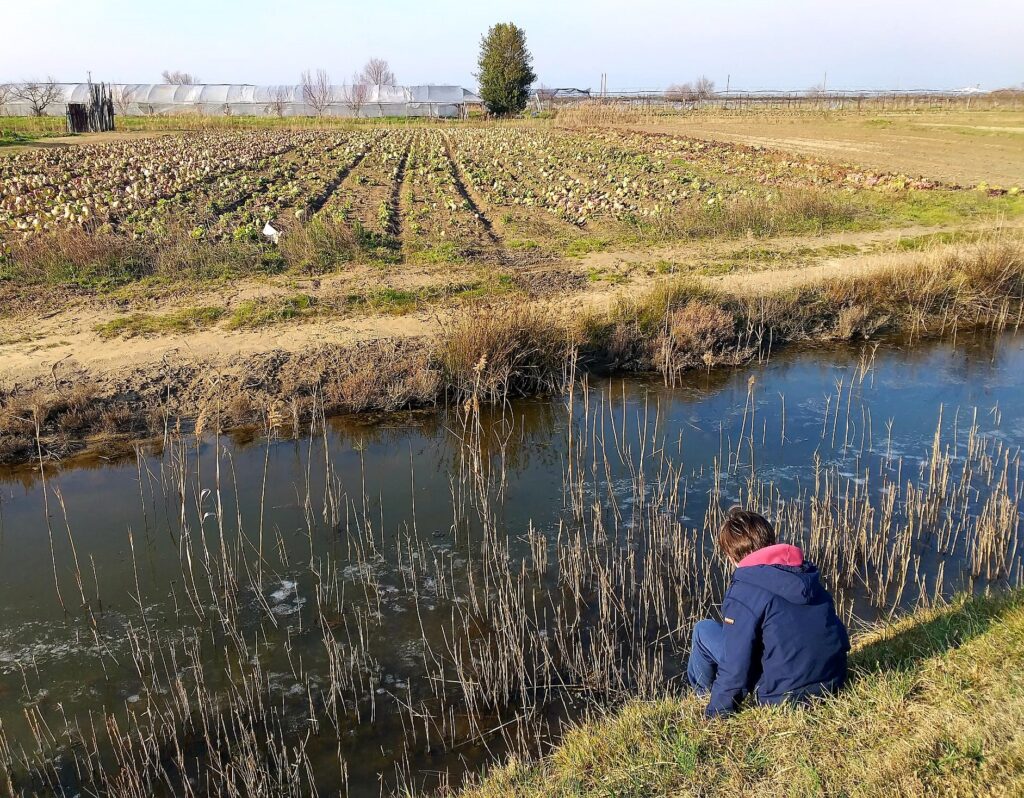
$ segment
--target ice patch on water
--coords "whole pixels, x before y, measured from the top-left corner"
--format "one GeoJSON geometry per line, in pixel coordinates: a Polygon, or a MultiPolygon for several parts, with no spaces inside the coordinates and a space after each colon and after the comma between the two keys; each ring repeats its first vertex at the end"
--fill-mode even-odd
{"type": "Polygon", "coordinates": [[[297,586],[297,582],[289,580],[282,580],[279,589],[270,594],[270,598],[274,601],[278,603],[285,601],[296,591],[297,586]]]}

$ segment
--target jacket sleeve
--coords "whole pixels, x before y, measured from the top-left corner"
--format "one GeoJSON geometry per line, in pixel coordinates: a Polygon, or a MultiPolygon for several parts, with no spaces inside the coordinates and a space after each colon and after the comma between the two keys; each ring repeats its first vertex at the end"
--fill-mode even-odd
{"type": "Polygon", "coordinates": [[[761,615],[733,596],[730,591],[726,596],[722,606],[724,643],[723,661],[719,664],[715,680],[712,687],[710,701],[705,713],[710,718],[734,712],[748,693],[752,657],[756,642],[760,636],[761,615]]]}

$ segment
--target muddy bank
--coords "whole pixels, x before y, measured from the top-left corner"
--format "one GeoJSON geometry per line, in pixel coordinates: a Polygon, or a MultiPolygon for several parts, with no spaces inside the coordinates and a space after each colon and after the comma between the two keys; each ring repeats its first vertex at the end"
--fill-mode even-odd
{"type": "Polygon", "coordinates": [[[914,337],[933,337],[968,328],[1019,327],[1024,309],[1024,254],[1017,240],[972,245],[922,256],[916,264],[802,286],[739,294],[712,290],[704,284],[683,280],[660,285],[645,295],[601,313],[562,315],[553,309],[521,303],[483,303],[469,307],[444,324],[436,336],[369,341],[346,347],[319,346],[292,352],[276,350],[221,360],[168,354],[156,365],[138,366],[101,378],[66,363],[29,383],[0,389],[0,463],[9,464],[62,459],[86,449],[109,455],[174,427],[200,432],[255,425],[286,435],[296,433],[312,416],[430,407],[446,401],[481,403],[562,390],[577,374],[658,372],[669,382],[680,380],[689,369],[741,364],[787,342],[867,339],[899,331],[914,337]]]}
{"type": "Polygon", "coordinates": [[[420,339],[400,339],[357,344],[347,349],[323,348],[303,353],[278,350],[216,362],[179,355],[167,355],[159,365],[135,367],[120,374],[99,377],[75,366],[57,368],[47,377],[0,393],[0,463],[11,465],[34,460],[60,460],[83,451],[109,457],[129,451],[135,443],[173,428],[206,431],[261,424],[285,433],[308,421],[314,409],[328,414],[393,410],[431,405],[439,398],[439,375],[429,367],[429,347],[420,339]]]}

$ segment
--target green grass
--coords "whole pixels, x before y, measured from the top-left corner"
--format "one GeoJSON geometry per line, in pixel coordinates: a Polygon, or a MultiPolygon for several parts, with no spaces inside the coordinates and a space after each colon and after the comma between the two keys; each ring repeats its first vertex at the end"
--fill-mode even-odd
{"type": "Polygon", "coordinates": [[[0,116],[0,143],[11,144],[28,143],[39,138],[68,135],[65,116],[29,117],[0,116]]]}
{"type": "Polygon", "coordinates": [[[587,280],[592,283],[605,282],[613,285],[617,285],[626,282],[628,278],[624,274],[603,268],[591,268],[587,273],[587,280]]]}
{"type": "Polygon", "coordinates": [[[219,321],[225,314],[225,308],[210,306],[189,308],[166,314],[135,313],[117,318],[96,326],[95,331],[103,338],[147,336],[190,332],[211,326],[219,321]]]}
{"type": "Polygon", "coordinates": [[[854,226],[861,229],[875,229],[881,226],[894,226],[900,223],[926,225],[944,225],[1024,216],[1024,196],[1016,195],[989,196],[984,190],[963,191],[931,190],[927,191],[909,191],[905,197],[895,198],[882,194],[865,195],[861,199],[866,211],[854,226]]]}
{"type": "Polygon", "coordinates": [[[464,258],[458,246],[452,241],[434,243],[422,249],[410,253],[410,262],[424,264],[450,264],[463,262],[464,258]]]}
{"type": "Polygon", "coordinates": [[[348,304],[352,307],[371,312],[386,313],[396,315],[401,315],[411,312],[423,301],[427,298],[423,291],[399,289],[388,287],[383,287],[364,294],[351,295],[348,300],[348,304]]]}
{"type": "Polygon", "coordinates": [[[227,319],[225,327],[230,330],[253,329],[291,320],[310,317],[317,314],[320,308],[315,297],[306,294],[298,293],[288,296],[244,301],[238,305],[227,319]]]}
{"type": "Polygon", "coordinates": [[[808,709],[750,708],[730,718],[709,723],[702,718],[703,701],[691,696],[633,703],[573,729],[551,755],[537,763],[512,761],[465,790],[465,798],[510,798],[689,795],[698,796],[848,796],[1019,795],[1024,793],[1024,624],[1024,591],[993,597],[955,600],[948,608],[920,611],[892,626],[861,636],[851,657],[851,683],[843,693],[808,709]]]}
{"type": "Polygon", "coordinates": [[[463,302],[504,295],[515,289],[511,275],[499,274],[483,280],[410,289],[383,287],[349,295],[340,301],[325,300],[300,292],[285,296],[267,297],[243,301],[229,313],[225,308],[213,306],[192,307],[165,314],[139,313],[128,314],[97,325],[94,329],[103,338],[151,336],[190,332],[210,327],[222,322],[227,330],[254,329],[292,321],[349,313],[370,313],[394,315],[404,315],[429,304],[451,299],[463,302]]]}
{"type": "Polygon", "coordinates": [[[0,129],[0,147],[4,146],[24,144],[30,143],[38,138],[38,136],[30,135],[14,131],[0,129]]]}
{"type": "Polygon", "coordinates": [[[600,252],[606,250],[612,242],[604,238],[584,237],[571,239],[565,246],[565,255],[569,257],[580,257],[595,252],[600,252]]]}
{"type": "Polygon", "coordinates": [[[464,302],[502,295],[512,290],[514,286],[511,276],[506,275],[498,275],[487,280],[441,285],[409,290],[384,287],[360,294],[352,294],[347,299],[347,305],[350,309],[395,315],[404,315],[426,305],[447,300],[456,300],[464,302]]]}
{"type": "Polygon", "coordinates": [[[525,251],[537,250],[541,248],[541,244],[533,239],[511,238],[506,241],[506,245],[509,249],[525,251]]]}

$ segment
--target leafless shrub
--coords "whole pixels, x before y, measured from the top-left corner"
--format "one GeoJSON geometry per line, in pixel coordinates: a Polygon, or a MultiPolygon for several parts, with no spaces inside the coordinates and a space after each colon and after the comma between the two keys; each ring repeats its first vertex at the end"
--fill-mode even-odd
{"type": "Polygon", "coordinates": [[[440,388],[440,373],[431,364],[426,351],[392,341],[380,341],[360,347],[345,353],[343,365],[330,369],[321,389],[325,406],[339,412],[360,412],[370,410],[393,410],[404,407],[427,406],[436,401],[440,388]]]}
{"type": "Polygon", "coordinates": [[[827,91],[825,85],[820,83],[814,85],[807,89],[806,96],[810,98],[823,98],[827,96],[827,91]]]}
{"type": "Polygon", "coordinates": [[[722,306],[713,302],[697,299],[667,313],[664,332],[652,342],[655,360],[659,361],[659,367],[668,382],[675,385],[682,370],[701,365],[708,367],[735,360],[743,360],[748,354],[743,351],[736,352],[736,321],[733,313],[722,306]]]}
{"type": "Polygon", "coordinates": [[[872,313],[870,308],[860,304],[853,304],[841,310],[836,320],[836,337],[842,340],[850,340],[858,336],[867,338],[885,323],[885,318],[872,313]]]}
{"type": "Polygon", "coordinates": [[[35,117],[44,117],[48,107],[62,99],[63,92],[52,76],[43,81],[33,80],[26,81],[14,88],[13,97],[27,103],[30,107],[31,115],[35,117]]]}
{"type": "Polygon", "coordinates": [[[361,77],[358,74],[353,76],[353,83],[344,87],[343,92],[344,102],[347,107],[352,110],[354,116],[359,118],[362,107],[368,102],[370,91],[370,86],[366,83],[361,81],[361,77]]]}
{"type": "Polygon", "coordinates": [[[163,83],[174,85],[195,85],[201,83],[201,78],[197,75],[183,71],[175,70],[164,70],[161,74],[163,83]]]}
{"type": "Polygon", "coordinates": [[[301,87],[303,99],[306,104],[313,108],[317,117],[322,117],[333,102],[333,91],[329,73],[323,69],[318,69],[315,73],[309,70],[303,71],[301,77],[301,87]]]}
{"type": "Polygon", "coordinates": [[[712,80],[705,76],[700,76],[694,84],[694,88],[698,100],[707,100],[712,98],[714,94],[715,84],[712,80]]]}
{"type": "Polygon", "coordinates": [[[714,95],[714,82],[705,76],[701,76],[696,81],[670,85],[665,92],[665,98],[671,102],[696,102],[711,99],[714,95]]]}
{"type": "Polygon", "coordinates": [[[271,90],[270,99],[265,109],[268,114],[272,114],[279,118],[283,117],[288,103],[290,99],[290,92],[288,88],[283,86],[277,86],[271,90]]]}
{"type": "Polygon", "coordinates": [[[384,59],[373,57],[368,60],[354,82],[362,83],[373,86],[393,86],[396,82],[395,74],[390,68],[388,62],[384,59]]]}
{"type": "Polygon", "coordinates": [[[667,332],[676,346],[699,355],[715,350],[731,340],[734,334],[735,321],[732,314],[717,305],[701,300],[695,300],[673,311],[668,319],[667,332]]]}
{"type": "Polygon", "coordinates": [[[667,101],[680,103],[685,102],[690,102],[696,100],[696,93],[691,83],[683,83],[681,84],[673,84],[668,87],[665,92],[665,97],[667,101]]]}
{"type": "Polygon", "coordinates": [[[122,115],[127,115],[135,97],[135,91],[132,86],[127,85],[123,85],[112,91],[112,97],[116,112],[122,115]]]}

